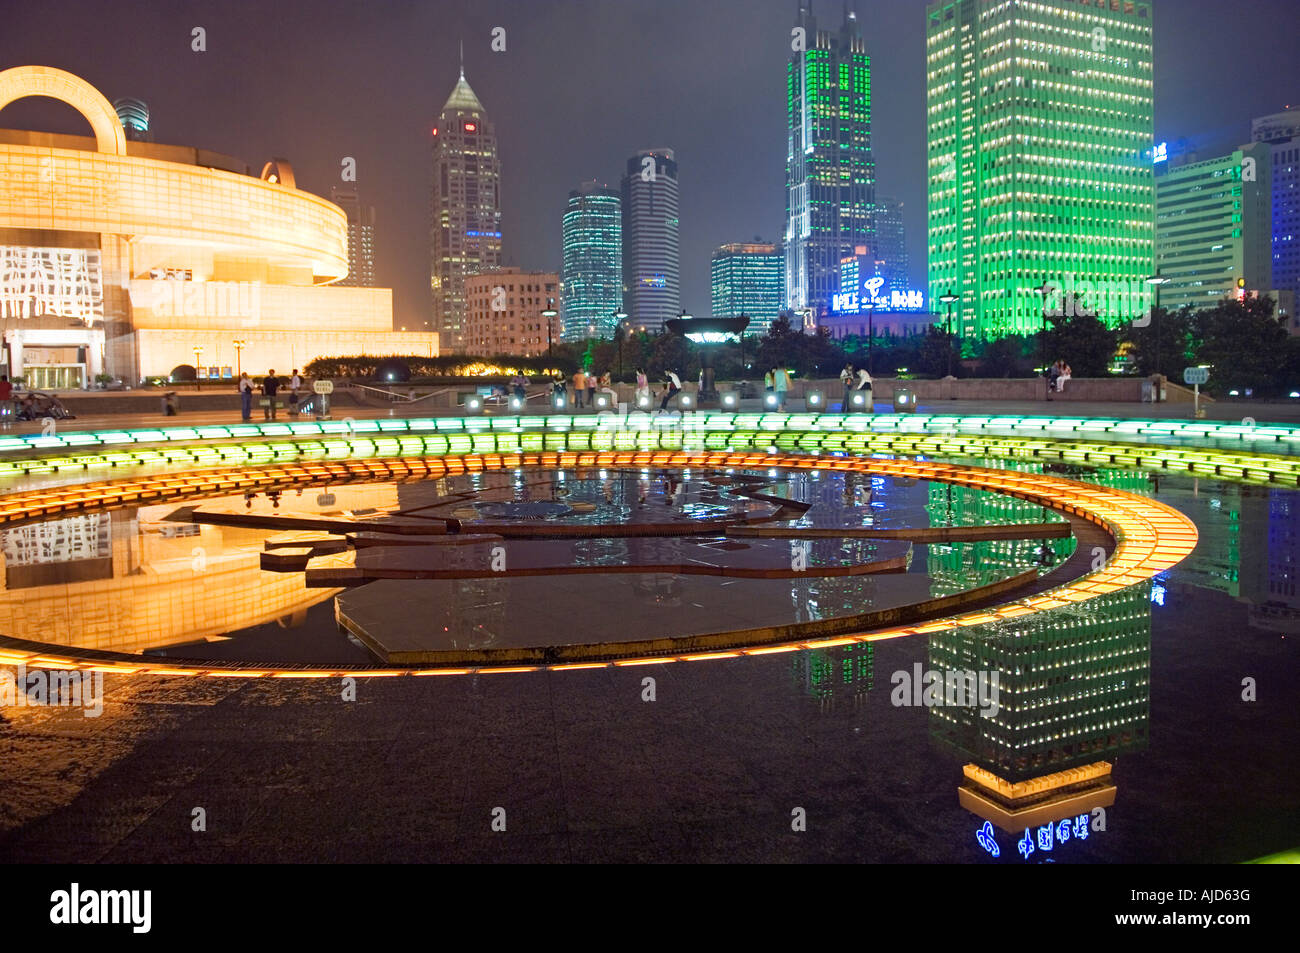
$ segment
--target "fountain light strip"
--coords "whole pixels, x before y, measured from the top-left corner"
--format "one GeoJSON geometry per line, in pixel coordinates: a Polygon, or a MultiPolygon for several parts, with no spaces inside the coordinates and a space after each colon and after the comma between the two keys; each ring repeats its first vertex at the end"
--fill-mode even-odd
{"type": "Polygon", "coordinates": [[[344,418],[340,420],[250,423],[237,425],[26,434],[0,437],[0,457],[29,451],[290,437],[377,435],[466,434],[536,430],[569,431],[606,429],[612,424],[621,429],[683,428],[719,432],[750,429],[778,432],[788,430],[860,432],[1038,435],[1061,437],[1105,437],[1127,443],[1189,440],[1273,443],[1279,453],[1300,452],[1300,426],[1244,424],[1176,420],[998,415],[730,413],[699,411],[681,419],[638,412],[623,416],[611,413],[578,415],[560,414],[417,418],[344,418]]]}
{"type": "Polygon", "coordinates": [[[680,449],[793,451],[806,453],[895,454],[930,456],[1000,456],[1149,469],[1289,486],[1300,486],[1300,458],[1246,451],[1219,451],[1074,440],[978,435],[946,435],[828,432],[814,429],[701,431],[676,429],[624,429],[463,433],[294,440],[119,450],[115,452],[0,462],[0,478],[40,474],[84,473],[121,467],[227,466],[310,459],[340,460],[349,458],[581,450],[603,451],[680,449]]]}
{"type": "MultiPolygon", "coordinates": [[[[138,502],[184,499],[208,494],[212,484],[237,483],[263,488],[324,483],[343,479],[437,477],[527,467],[561,469],[588,467],[767,468],[852,472],[945,482],[1008,495],[1069,512],[1104,527],[1118,543],[1105,567],[1060,586],[993,609],[978,610],[916,625],[777,645],[630,658],[594,663],[458,667],[446,673],[497,673],[630,666],[770,654],[779,651],[826,648],[910,636],[1016,618],[1089,600],[1140,583],[1175,565],[1191,553],[1198,539],[1194,524],[1172,507],[1131,493],[1052,476],[965,466],[937,461],[851,457],[824,458],[763,452],[652,451],[552,452],[295,463],[253,470],[213,471],[188,475],[82,485],[76,497],[60,499],[61,512],[85,512],[130,498],[138,502]]],[[[163,667],[136,660],[79,657],[63,647],[43,646],[40,653],[0,647],[0,664],[26,663],[30,667],[92,669],[120,674],[162,674],[182,676],[310,678],[325,677],[389,677],[405,674],[434,674],[433,668],[303,669],[247,666],[210,668],[175,660],[163,667]]],[[[0,499],[7,520],[11,511],[33,511],[44,507],[42,490],[0,499]]]]}

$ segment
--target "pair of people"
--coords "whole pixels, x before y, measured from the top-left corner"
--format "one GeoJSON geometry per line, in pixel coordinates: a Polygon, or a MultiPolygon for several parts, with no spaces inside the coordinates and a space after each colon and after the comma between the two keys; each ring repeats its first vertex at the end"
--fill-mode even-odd
{"type": "Polygon", "coordinates": [[[1059,358],[1049,369],[1047,374],[1048,380],[1049,399],[1051,399],[1050,394],[1063,392],[1064,386],[1073,374],[1069,364],[1059,358]]]}
{"type": "Polygon", "coordinates": [[[764,375],[765,393],[775,395],[777,409],[783,411],[786,406],[788,391],[790,389],[791,379],[788,369],[778,366],[773,366],[764,375]]]}
{"type": "Polygon", "coordinates": [[[872,408],[872,379],[866,368],[856,368],[850,363],[845,365],[840,375],[840,380],[844,388],[844,395],[842,412],[847,413],[857,409],[863,412],[870,412],[872,408]],[[854,408],[854,394],[862,394],[861,407],[854,408]]]}

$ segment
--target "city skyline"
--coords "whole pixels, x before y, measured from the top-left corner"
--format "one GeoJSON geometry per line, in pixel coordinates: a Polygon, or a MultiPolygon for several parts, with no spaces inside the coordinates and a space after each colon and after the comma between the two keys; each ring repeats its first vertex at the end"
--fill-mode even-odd
{"type": "MultiPolygon", "coordinates": [[[[101,8],[88,2],[49,4],[66,13],[67,28],[49,29],[47,16],[21,7],[10,14],[13,28],[0,38],[0,63],[46,63],[79,72],[113,99],[133,96],[148,102],[156,141],[212,147],[256,165],[279,154],[293,161],[302,188],[327,196],[345,156],[357,159],[358,184],[384,224],[376,236],[377,286],[393,288],[398,325],[422,320],[428,306],[428,149],[435,112],[458,76],[458,42],[465,40],[466,69],[499,128],[505,234],[502,265],[558,271],[562,246],[555,225],[574,181],[611,177],[632,150],[648,143],[670,143],[689,174],[682,183],[682,307],[699,314],[709,308],[709,266],[713,248],[758,234],[780,235],[783,217],[784,117],[769,107],[782,96],[795,2],[755,0],[741,19],[730,4],[670,3],[653,15],[614,5],[487,2],[465,9],[401,10],[376,20],[355,3],[338,3],[285,6],[285,23],[294,22],[294,43],[282,50],[284,33],[250,4],[216,12],[163,11],[127,1],[121,15],[149,11],[149,61],[130,48],[105,48],[100,41],[101,8]],[[207,51],[191,51],[191,29],[206,22],[207,51]],[[492,29],[506,28],[506,51],[492,52],[492,29]],[[555,43],[562,41],[569,69],[554,70],[555,43]],[[317,62],[346,59],[347,70],[319,70],[317,62]],[[581,136],[556,136],[565,128],[581,128],[581,136]]],[[[1283,21],[1291,4],[1258,0],[1230,18],[1206,0],[1153,1],[1157,22],[1155,49],[1155,140],[1203,137],[1230,147],[1249,141],[1250,121],[1300,99],[1298,68],[1280,31],[1258,31],[1258,22],[1283,21]],[[1248,44],[1256,51],[1251,82],[1227,84],[1216,80],[1197,64],[1248,44]]],[[[904,201],[912,282],[920,288],[924,272],[924,7],[902,3],[858,4],[873,75],[873,143],[880,190],[904,201]]],[[[48,103],[25,101],[6,109],[3,125],[82,133],[85,121],[48,103]]],[[[818,16],[838,18],[840,3],[813,0],[818,16]]]]}

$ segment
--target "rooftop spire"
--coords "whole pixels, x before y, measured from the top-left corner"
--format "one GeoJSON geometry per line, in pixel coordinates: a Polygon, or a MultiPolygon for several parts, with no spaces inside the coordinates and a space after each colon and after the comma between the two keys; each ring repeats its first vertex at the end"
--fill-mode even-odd
{"type": "Polygon", "coordinates": [[[463,46],[463,38],[461,38],[460,43],[460,79],[464,80],[464,69],[463,46]]]}

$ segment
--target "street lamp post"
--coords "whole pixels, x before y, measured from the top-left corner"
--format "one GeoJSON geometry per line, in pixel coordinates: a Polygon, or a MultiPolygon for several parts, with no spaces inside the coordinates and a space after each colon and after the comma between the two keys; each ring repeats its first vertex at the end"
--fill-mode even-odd
{"type": "Polygon", "coordinates": [[[874,301],[867,303],[868,313],[868,375],[874,380],[874,301]]]}
{"type": "Polygon", "coordinates": [[[232,342],[237,354],[237,367],[236,378],[242,377],[242,351],[247,345],[247,340],[243,339],[237,339],[232,342]]]}
{"type": "Polygon", "coordinates": [[[201,358],[204,348],[196,345],[192,349],[195,356],[195,370],[196,376],[195,381],[197,390],[199,387],[199,368],[201,364],[201,358]]]}
{"type": "MultiPolygon", "coordinates": [[[[1160,377],[1160,363],[1161,339],[1158,302],[1160,286],[1170,280],[1166,277],[1161,277],[1158,268],[1155,273],[1145,278],[1145,282],[1152,287],[1153,298],[1152,311],[1152,316],[1154,324],[1155,342],[1154,375],[1160,377]]],[[[1155,396],[1156,402],[1161,399],[1158,391],[1155,396]]],[[[1157,383],[1157,391],[1160,389],[1157,383]]]]}
{"type": "Polygon", "coordinates": [[[557,313],[554,307],[554,298],[548,298],[548,308],[542,312],[542,316],[546,319],[547,333],[547,341],[548,345],[547,352],[548,361],[552,359],[552,322],[557,313]]]}
{"type": "Polygon", "coordinates": [[[1048,295],[1052,292],[1053,286],[1045,279],[1043,284],[1032,289],[1034,293],[1042,295],[1042,331],[1040,335],[1040,363],[1045,383],[1045,400],[1052,400],[1050,389],[1050,378],[1048,374],[1046,362],[1047,304],[1048,295]]]}
{"type": "Polygon", "coordinates": [[[618,371],[620,382],[623,377],[624,372],[623,351],[623,346],[626,335],[628,320],[628,315],[621,311],[616,311],[612,314],[615,321],[615,339],[618,350],[618,371]]]}
{"type": "Polygon", "coordinates": [[[947,305],[947,314],[945,327],[945,331],[947,339],[947,376],[952,377],[952,336],[951,327],[952,307],[953,303],[959,300],[959,296],[954,294],[950,287],[948,292],[940,297],[940,301],[947,305]]]}

